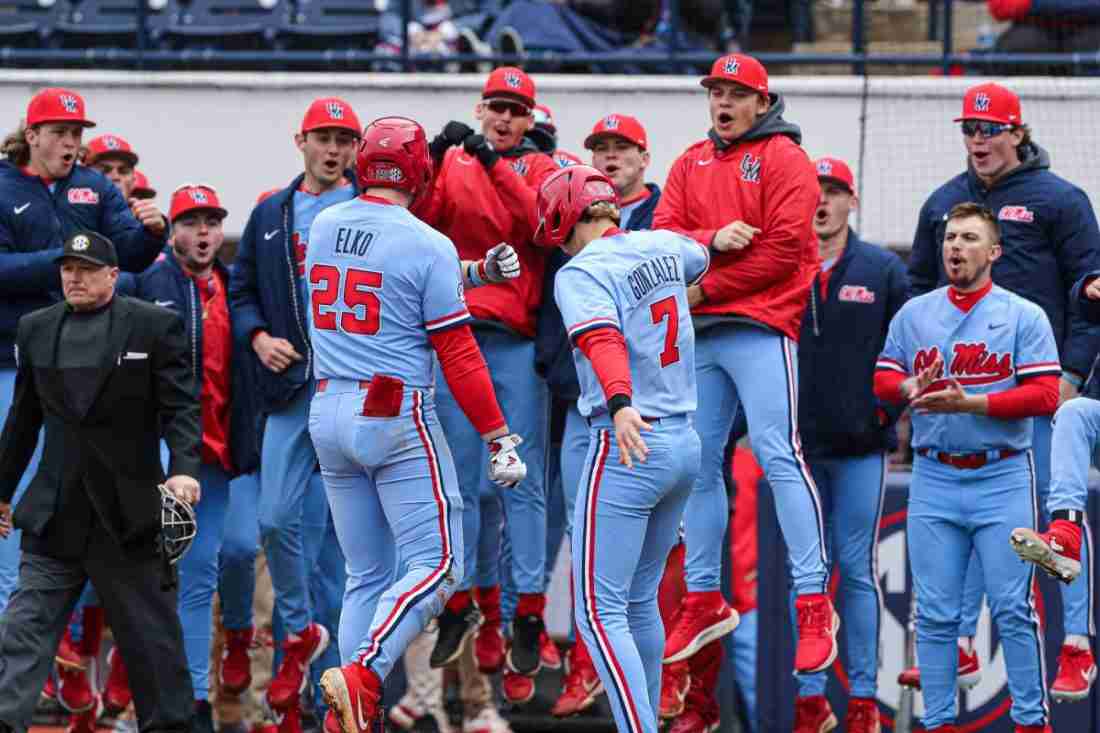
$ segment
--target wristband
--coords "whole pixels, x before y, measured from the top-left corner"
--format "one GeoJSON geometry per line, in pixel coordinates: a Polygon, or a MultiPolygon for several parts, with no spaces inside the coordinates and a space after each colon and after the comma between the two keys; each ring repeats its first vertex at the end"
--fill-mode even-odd
{"type": "Polygon", "coordinates": [[[1084,379],[1073,372],[1063,371],[1061,377],[1061,379],[1069,383],[1078,389],[1082,386],[1084,379]]]}
{"type": "Polygon", "coordinates": [[[607,405],[611,419],[614,419],[615,414],[620,410],[625,407],[631,406],[631,400],[630,396],[623,394],[616,394],[607,401],[607,405]]]}
{"type": "Polygon", "coordinates": [[[1063,509],[1051,511],[1051,520],[1062,520],[1069,521],[1079,526],[1082,526],[1085,516],[1085,512],[1079,510],[1063,509]]]}
{"type": "Polygon", "coordinates": [[[482,275],[481,261],[474,262],[471,262],[467,265],[466,276],[473,287],[480,287],[486,284],[487,282],[482,275]]]}

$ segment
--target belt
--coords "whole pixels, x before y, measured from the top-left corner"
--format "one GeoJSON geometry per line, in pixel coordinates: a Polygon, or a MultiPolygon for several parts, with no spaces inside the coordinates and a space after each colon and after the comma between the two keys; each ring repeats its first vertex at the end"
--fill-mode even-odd
{"type": "MultiPolygon", "coordinates": [[[[590,427],[599,422],[604,422],[613,424],[613,420],[605,413],[602,413],[595,418],[589,417],[585,419],[590,427]]],[[[652,424],[661,424],[662,420],[667,418],[647,416],[641,416],[641,419],[647,423],[652,424]]]]}
{"type": "Polygon", "coordinates": [[[977,469],[993,462],[1021,454],[1023,451],[1008,449],[995,449],[990,451],[969,453],[954,453],[938,451],[927,448],[919,448],[916,452],[922,456],[928,457],[950,466],[961,469],[977,469]]]}
{"type": "MultiPolygon", "coordinates": [[[[317,381],[316,392],[319,393],[326,391],[329,382],[329,378],[323,378],[317,381]]],[[[369,388],[371,384],[371,380],[358,380],[358,386],[360,390],[365,390],[369,388]]],[[[340,380],[343,381],[352,381],[350,380],[340,380]]]]}

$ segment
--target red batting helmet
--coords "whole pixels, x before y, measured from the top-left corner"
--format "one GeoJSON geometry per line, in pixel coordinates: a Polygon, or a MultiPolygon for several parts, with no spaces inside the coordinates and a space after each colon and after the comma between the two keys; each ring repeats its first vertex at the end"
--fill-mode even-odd
{"type": "Polygon", "coordinates": [[[410,194],[414,202],[428,189],[432,176],[432,165],[425,132],[421,126],[411,119],[400,117],[385,117],[371,122],[364,131],[356,160],[356,173],[361,188],[376,187],[394,188],[410,194]]]}
{"type": "Polygon", "coordinates": [[[535,234],[535,241],[542,245],[561,246],[568,240],[575,226],[590,205],[605,201],[618,205],[618,197],[610,180],[596,169],[586,165],[575,165],[560,170],[548,177],[541,186],[537,197],[538,229],[535,234]]]}

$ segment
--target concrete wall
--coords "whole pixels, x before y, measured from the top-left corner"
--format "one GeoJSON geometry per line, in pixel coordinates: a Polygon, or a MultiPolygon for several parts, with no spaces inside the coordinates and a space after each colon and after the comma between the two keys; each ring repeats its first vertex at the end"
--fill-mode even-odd
{"type": "MultiPolygon", "coordinates": [[[[302,167],[292,137],[311,99],[335,93],[351,101],[362,121],[394,113],[418,119],[432,136],[451,118],[470,122],[483,80],[482,75],[447,75],[235,73],[48,72],[0,70],[0,109],[6,110],[7,127],[14,129],[35,89],[48,85],[70,86],[85,95],[90,116],[100,124],[91,133],[112,132],[126,137],[143,157],[140,165],[160,193],[158,202],[166,207],[168,192],[183,182],[208,182],[218,187],[230,212],[226,231],[239,234],[258,192],[287,183],[302,167]]],[[[845,77],[775,77],[771,86],[786,96],[788,119],[803,126],[805,148],[811,156],[834,155],[849,160],[861,184],[864,206],[861,224],[864,235],[885,242],[909,242],[921,202],[933,188],[964,167],[961,137],[951,121],[961,107],[961,92],[976,79],[896,78],[871,80],[867,104],[862,103],[863,79],[845,77]],[[866,119],[866,134],[861,138],[861,115],[866,119]],[[865,163],[860,170],[861,142],[865,163]]],[[[661,184],[672,161],[687,146],[703,137],[709,125],[705,97],[695,78],[672,77],[536,75],[540,101],[553,108],[563,147],[579,154],[583,138],[597,119],[611,112],[634,114],[646,125],[652,145],[651,179],[661,184]]],[[[1042,79],[1010,81],[1024,98],[1024,115],[1054,155],[1055,170],[1081,185],[1095,197],[1100,194],[1100,177],[1091,161],[1100,142],[1093,116],[1100,94],[1096,82],[1042,79]]]]}

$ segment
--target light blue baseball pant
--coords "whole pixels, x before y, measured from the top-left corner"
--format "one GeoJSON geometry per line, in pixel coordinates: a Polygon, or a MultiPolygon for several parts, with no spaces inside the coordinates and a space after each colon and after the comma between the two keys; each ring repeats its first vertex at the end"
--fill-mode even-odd
{"type": "MultiPolygon", "coordinates": [[[[309,571],[310,596],[314,619],[328,630],[332,639],[337,639],[341,616],[343,595],[346,584],[346,562],[337,537],[322,476],[319,471],[312,476],[305,500],[303,546],[309,571]]],[[[321,675],[327,669],[341,665],[338,643],[331,643],[310,667],[310,675],[313,686],[315,710],[323,717],[328,708],[319,685],[321,675]]]]}
{"type": "Polygon", "coordinates": [[[684,516],[686,549],[685,571],[688,592],[720,590],[722,554],[728,517],[728,502],[725,490],[723,456],[737,409],[745,409],[752,449],[773,490],[778,518],[788,549],[794,589],[797,594],[825,593],[827,578],[823,517],[817,489],[802,455],[797,423],[798,405],[797,346],[791,339],[761,327],[732,324],[713,327],[696,334],[696,373],[699,403],[694,422],[703,444],[702,464],[684,516]]]}
{"type": "MultiPolygon", "coordinates": [[[[5,607],[18,582],[20,556],[21,530],[15,528],[6,540],[0,541],[0,614],[5,607]]],[[[0,426],[5,422],[13,401],[16,369],[12,368],[0,368],[0,426]]],[[[41,456],[44,442],[41,430],[36,448],[12,499],[13,508],[19,503],[30,481],[36,472],[41,456]]]]}
{"type": "Polygon", "coordinates": [[[958,638],[961,619],[961,599],[970,552],[977,549],[985,576],[991,610],[1003,648],[1012,703],[1011,718],[1020,725],[1044,725],[1049,717],[1042,632],[1033,596],[1035,565],[1020,562],[1006,539],[1015,527],[1036,528],[1039,514],[1032,453],[1028,451],[972,470],[956,468],[919,455],[915,457],[909,496],[907,524],[908,549],[917,597],[917,646],[925,707],[924,724],[928,730],[956,721],[958,638]]]}
{"type": "Polygon", "coordinates": [[[512,544],[511,574],[518,593],[542,593],[545,587],[546,537],[546,509],[545,484],[549,399],[545,383],[534,370],[534,345],[532,341],[503,331],[489,328],[475,328],[474,333],[488,366],[497,398],[511,431],[522,436],[524,443],[517,449],[527,468],[527,477],[515,487],[504,490],[488,481],[487,447],[455,401],[437,365],[436,403],[439,417],[455,460],[464,507],[462,517],[465,557],[461,560],[466,572],[459,585],[459,590],[467,590],[476,585],[496,585],[499,581],[499,563],[486,562],[484,568],[478,568],[477,554],[500,553],[501,524],[505,526],[512,544]],[[502,498],[503,506],[499,514],[494,510],[501,505],[481,501],[486,494],[502,498]]]}
{"type": "MultiPolygon", "coordinates": [[[[879,632],[883,602],[878,579],[877,546],[885,489],[888,461],[885,453],[879,452],[862,456],[813,459],[810,466],[825,509],[829,556],[835,559],[839,572],[839,592],[844,616],[842,627],[845,635],[852,697],[874,698],[876,694],[879,654],[879,632]]],[[[825,672],[798,676],[799,696],[825,695],[827,676],[825,672]]],[[[797,640],[797,623],[793,632],[797,640]]]]}
{"type": "Polygon", "coordinates": [[[263,545],[274,591],[275,603],[283,622],[292,633],[299,633],[313,621],[309,593],[309,574],[305,556],[303,534],[306,523],[315,527],[322,523],[315,518],[308,522],[304,516],[306,494],[317,464],[317,458],[308,430],[309,405],[315,386],[312,381],[300,389],[293,399],[280,411],[269,415],[263,436],[260,479],[261,487],[258,515],[261,541],[263,545]]]}
{"type": "Polygon", "coordinates": [[[220,565],[218,590],[221,608],[223,626],[229,630],[241,630],[253,626],[252,608],[255,585],[255,561],[259,547],[258,505],[260,492],[260,481],[257,473],[239,475],[230,482],[227,518],[219,561],[220,565]]]}
{"type": "Polygon", "coordinates": [[[757,725],[757,701],[756,697],[757,685],[757,671],[758,631],[759,613],[755,608],[742,614],[737,628],[722,641],[726,645],[727,657],[732,662],[735,678],[742,695],[745,708],[745,717],[750,733],[756,733],[757,725]]]}
{"type": "MultiPolygon", "coordinates": [[[[1087,476],[1096,434],[1088,441],[1089,430],[1081,416],[1077,414],[1081,407],[1075,406],[1065,412],[1065,421],[1075,427],[1062,429],[1062,443],[1080,441],[1084,447],[1069,454],[1062,454],[1059,460],[1055,460],[1052,447],[1054,428],[1050,417],[1034,417],[1033,446],[1040,511],[1041,527],[1049,524],[1050,512],[1056,509],[1074,508],[1085,512],[1087,505],[1087,484],[1079,483],[1069,490],[1063,472],[1075,470],[1065,462],[1084,456],[1080,469],[1087,476]],[[1054,475],[1059,475],[1059,485],[1056,496],[1054,485],[1054,475]]],[[[1059,585],[1063,603],[1064,633],[1091,636],[1096,635],[1092,593],[1091,531],[1086,521],[1082,534],[1081,563],[1086,582],[1059,585]]],[[[972,553],[964,595],[963,621],[960,630],[960,636],[971,637],[975,635],[985,589],[979,559],[972,553]]],[[[1096,400],[1089,401],[1100,405],[1096,400]]]]}
{"type": "Polygon", "coordinates": [[[346,558],[348,578],[340,627],[341,659],[358,661],[384,680],[411,641],[439,614],[462,576],[462,502],[453,461],[435,412],[430,391],[405,389],[399,416],[390,418],[362,417],[365,394],[353,380],[329,380],[326,390],[315,395],[310,413],[310,433],[317,449],[337,536],[346,558]],[[395,548],[399,548],[403,574],[392,583],[382,584],[395,578],[395,548]]]}
{"type": "Polygon", "coordinates": [[[594,421],[586,464],[576,503],[572,544],[575,620],[608,695],[619,733],[657,733],[660,702],[661,666],[665,637],[656,594],[671,549],[678,539],[678,527],[699,467],[701,444],[688,415],[649,421],[654,429],[643,434],[650,451],[645,464],[635,460],[633,470],[621,465],[612,425],[606,416],[594,421]]]}

